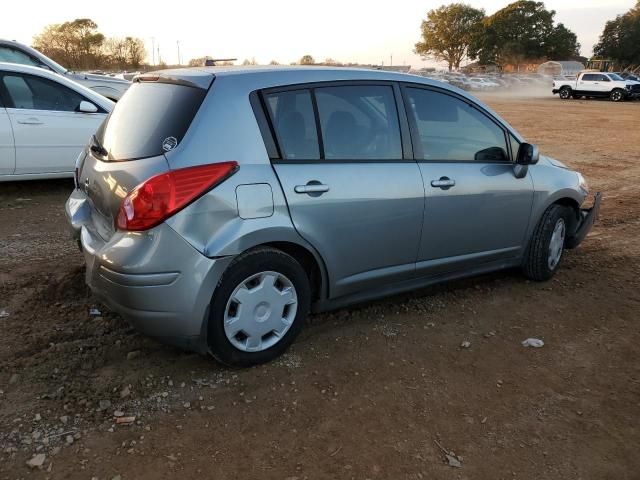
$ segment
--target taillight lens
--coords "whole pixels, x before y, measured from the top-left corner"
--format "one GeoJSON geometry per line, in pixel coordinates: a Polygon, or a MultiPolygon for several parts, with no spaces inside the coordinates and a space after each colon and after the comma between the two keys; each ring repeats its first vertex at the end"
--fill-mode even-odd
{"type": "Polygon", "coordinates": [[[132,231],[140,231],[150,229],[170,217],[237,171],[238,167],[237,162],[223,162],[174,170],[151,177],[133,189],[123,200],[116,219],[116,227],[121,230],[132,231]]]}

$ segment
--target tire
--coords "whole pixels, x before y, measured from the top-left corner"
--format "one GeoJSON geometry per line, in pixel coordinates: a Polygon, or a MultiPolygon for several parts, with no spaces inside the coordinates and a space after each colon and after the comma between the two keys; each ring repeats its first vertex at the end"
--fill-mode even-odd
{"type": "Polygon", "coordinates": [[[309,277],[301,265],[291,256],[279,250],[271,248],[259,248],[239,255],[229,266],[218,283],[212,298],[207,329],[207,340],[210,353],[220,362],[229,366],[244,367],[268,362],[279,356],[290,346],[302,329],[310,308],[311,291],[309,277]]]}
{"type": "Polygon", "coordinates": [[[544,281],[552,278],[560,266],[563,256],[564,246],[567,236],[567,229],[571,225],[569,208],[554,203],[543,214],[533,233],[523,260],[523,273],[529,279],[537,281],[544,281]],[[560,242],[557,236],[559,225],[562,225],[563,232],[560,242]]]}
{"type": "Polygon", "coordinates": [[[574,94],[572,96],[573,99],[578,100],[583,98],[582,95],[574,94]]]}
{"type": "Polygon", "coordinates": [[[559,91],[559,98],[563,100],[567,100],[571,98],[572,94],[572,91],[570,87],[564,86],[566,87],[562,87],[559,91]]]}
{"type": "Polygon", "coordinates": [[[611,101],[615,102],[619,102],[624,100],[625,98],[625,93],[623,90],[619,89],[615,89],[613,90],[612,90],[609,97],[611,101]]]}

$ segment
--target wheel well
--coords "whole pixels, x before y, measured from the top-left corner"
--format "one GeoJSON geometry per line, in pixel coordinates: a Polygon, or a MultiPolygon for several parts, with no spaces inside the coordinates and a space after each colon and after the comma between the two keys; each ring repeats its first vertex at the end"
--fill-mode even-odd
{"type": "Polygon", "coordinates": [[[289,242],[271,242],[260,246],[269,246],[280,250],[295,258],[302,266],[308,275],[312,291],[312,302],[319,300],[322,294],[322,279],[323,277],[321,267],[313,254],[307,249],[297,244],[289,242]]]}
{"type": "Polygon", "coordinates": [[[579,203],[575,200],[567,197],[556,200],[554,203],[560,205],[570,208],[573,213],[571,219],[571,223],[569,226],[568,231],[573,233],[577,227],[579,218],[580,207],[579,203]]]}

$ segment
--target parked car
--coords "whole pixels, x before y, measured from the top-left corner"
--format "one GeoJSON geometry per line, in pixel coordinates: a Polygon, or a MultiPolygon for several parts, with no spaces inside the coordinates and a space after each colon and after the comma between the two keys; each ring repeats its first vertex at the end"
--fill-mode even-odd
{"type": "Polygon", "coordinates": [[[121,97],[131,84],[129,81],[101,74],[96,74],[81,72],[74,72],[68,70],[40,52],[30,47],[14,41],[4,40],[0,39],[0,62],[7,62],[33,66],[44,68],[64,76],[108,98],[113,101],[117,101],[121,97]]]}
{"type": "Polygon", "coordinates": [[[561,99],[565,99],[587,97],[608,97],[612,101],[617,102],[629,99],[638,98],[640,95],[640,84],[625,80],[615,73],[607,73],[587,71],[579,73],[577,77],[573,80],[566,81],[554,80],[552,94],[558,94],[561,99]]]}
{"type": "Polygon", "coordinates": [[[453,279],[511,267],[521,267],[528,278],[545,281],[557,272],[565,249],[576,247],[590,230],[601,202],[599,193],[591,210],[582,208],[589,191],[582,175],[543,155],[487,106],[459,89],[421,77],[384,71],[301,67],[215,69],[199,68],[140,74],[79,158],[76,186],[66,205],[66,213],[85,255],[87,282],[93,292],[140,330],[167,343],[210,354],[228,365],[249,365],[267,361],[282,353],[300,332],[308,313],[328,310],[453,279]]]}
{"type": "Polygon", "coordinates": [[[496,83],[484,78],[478,77],[469,78],[470,85],[472,90],[492,90],[498,88],[499,84],[496,83]]]}
{"type": "Polygon", "coordinates": [[[624,71],[626,72],[616,72],[619,76],[628,81],[630,80],[631,81],[640,82],[640,74],[636,74],[628,72],[624,71]]]}
{"type": "Polygon", "coordinates": [[[114,103],[101,95],[51,71],[35,67],[0,62],[0,181],[72,177],[77,156],[113,107],[114,103]]]}

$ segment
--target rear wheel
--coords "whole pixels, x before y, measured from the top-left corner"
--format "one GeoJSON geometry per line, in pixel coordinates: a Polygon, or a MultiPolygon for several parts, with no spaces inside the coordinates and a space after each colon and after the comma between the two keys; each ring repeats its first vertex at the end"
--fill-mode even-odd
{"type": "Polygon", "coordinates": [[[279,250],[268,248],[261,248],[241,254],[227,269],[217,287],[212,300],[208,328],[208,342],[210,351],[217,360],[230,366],[248,366],[267,362],[282,354],[294,340],[301,330],[308,313],[310,304],[310,286],[308,276],[300,264],[291,256],[279,250]]]}
{"type": "Polygon", "coordinates": [[[620,89],[614,89],[610,94],[610,100],[614,102],[619,102],[623,100],[625,96],[623,91],[620,89]]]}
{"type": "Polygon", "coordinates": [[[526,277],[538,281],[548,280],[555,274],[559,267],[562,259],[567,232],[567,228],[570,223],[570,212],[568,208],[554,203],[547,209],[542,216],[531,238],[523,263],[523,271],[526,277]]]}
{"type": "Polygon", "coordinates": [[[562,87],[559,92],[559,97],[564,100],[570,99],[572,95],[572,91],[570,87],[564,86],[566,87],[562,87]]]}

